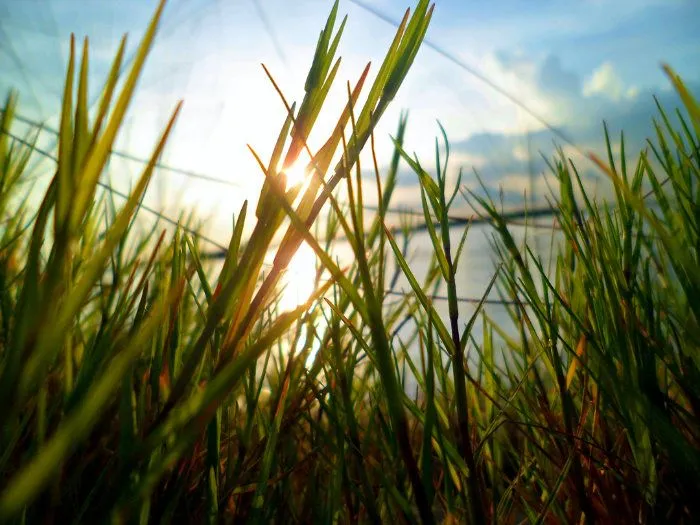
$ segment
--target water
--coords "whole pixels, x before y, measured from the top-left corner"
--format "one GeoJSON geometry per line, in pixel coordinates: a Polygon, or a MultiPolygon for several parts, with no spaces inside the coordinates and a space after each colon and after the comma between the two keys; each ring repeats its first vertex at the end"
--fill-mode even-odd
{"type": "MultiPolygon", "coordinates": [[[[461,331],[475,312],[478,302],[486,291],[496,269],[496,255],[490,242],[494,229],[489,225],[480,224],[472,227],[468,234],[464,250],[457,267],[457,293],[460,298],[470,300],[459,302],[459,323],[461,331]]],[[[305,290],[308,298],[309,282],[313,280],[314,272],[308,270],[314,263],[314,257],[307,248],[300,252],[304,260],[294,259],[284,281],[288,288],[284,295],[289,294],[294,298],[286,297],[282,300],[289,308],[305,300],[298,291],[305,290]]],[[[418,282],[423,282],[429,268],[432,254],[432,246],[429,234],[423,231],[414,234],[409,245],[407,260],[418,282]]],[[[500,299],[495,286],[486,297],[493,302],[485,304],[483,308],[490,318],[510,335],[517,335],[505,305],[497,303],[500,299]]],[[[531,247],[544,261],[548,261],[551,242],[551,231],[546,229],[530,229],[526,235],[531,247]]],[[[433,298],[434,305],[445,325],[450,326],[446,288],[441,284],[433,298]]],[[[414,328],[408,322],[394,336],[392,342],[396,350],[401,349],[401,343],[408,340],[414,328]]],[[[341,264],[350,262],[352,255],[349,245],[345,242],[335,246],[335,252],[339,254],[341,264]]],[[[413,293],[406,277],[402,273],[393,288],[397,292],[413,293]]],[[[464,230],[460,227],[451,229],[452,252],[455,253],[464,230]]],[[[476,322],[471,335],[477,345],[483,341],[482,323],[476,322]]],[[[513,226],[511,230],[516,243],[522,243],[525,237],[525,227],[513,226]]],[[[395,267],[393,255],[387,242],[390,263],[387,269],[387,283],[391,277],[395,267]]],[[[412,358],[418,359],[418,342],[413,342],[408,348],[412,358]]],[[[415,381],[411,377],[407,382],[407,389],[415,389],[415,381]]],[[[386,302],[399,300],[399,296],[389,296],[386,302]]],[[[396,238],[400,246],[403,239],[396,238]]]]}

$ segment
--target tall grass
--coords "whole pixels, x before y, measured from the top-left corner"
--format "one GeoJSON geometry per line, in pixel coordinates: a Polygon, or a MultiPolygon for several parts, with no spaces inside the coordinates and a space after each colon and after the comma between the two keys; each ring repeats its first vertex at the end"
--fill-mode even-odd
{"type": "Polygon", "coordinates": [[[79,60],[73,39],[63,99],[55,176],[36,211],[27,200],[28,162],[42,151],[34,147],[36,136],[18,137],[11,128],[18,101],[10,94],[0,120],[0,396],[0,521],[16,523],[170,522],[391,522],[458,523],[690,521],[698,510],[694,490],[700,484],[699,361],[700,109],[676,75],[667,71],[687,110],[672,121],[661,107],[654,141],[630,167],[621,136],[619,157],[593,158],[615,186],[614,202],[599,202],[587,194],[575,166],[560,153],[549,166],[559,179],[559,195],[551,195],[562,227],[549,262],[515,239],[508,222],[491,199],[448,183],[449,141],[437,148],[434,174],[402,148],[407,119],[400,120],[390,169],[381,174],[374,152],[374,128],[405,78],[430,22],[433,7],[422,0],[404,18],[370,87],[369,66],[347,92],[348,102],[322,149],[309,153],[308,180],[291,186],[284,175],[304,151],[338,70],[336,55],[345,21],[338,24],[337,2],[321,33],[300,105],[281,99],[288,111],[270,159],[264,161],[253,151],[265,180],[254,214],[246,202],[235,218],[226,257],[218,275],[202,257],[201,241],[187,229],[144,231],[138,217],[140,203],[178,114],[178,105],[126,203],[99,189],[100,179],[157,31],[164,2],[159,5],[126,76],[119,82],[125,52],[122,41],[93,118],[88,112],[88,40],[79,60]],[[484,300],[495,289],[506,301],[513,326],[496,325],[480,302],[468,318],[460,308],[456,269],[468,243],[466,227],[456,246],[450,236],[450,208],[458,197],[474,202],[492,221],[498,272],[484,287],[484,300]],[[416,275],[408,261],[410,234],[400,244],[384,223],[401,161],[416,171],[433,258],[427,275],[416,275]],[[285,270],[303,241],[313,249],[319,261],[316,290],[302,305],[284,313],[278,307],[285,270]],[[379,211],[366,211],[360,152],[367,147],[372,155],[379,211]],[[353,260],[339,263],[333,240],[343,238],[351,247],[353,260]],[[447,290],[447,316],[434,306],[431,290],[447,290]],[[412,290],[397,301],[390,293],[402,278],[412,290]],[[406,386],[408,373],[418,386],[413,396],[406,386]],[[341,188],[349,198],[346,206],[335,198],[341,188]]]}

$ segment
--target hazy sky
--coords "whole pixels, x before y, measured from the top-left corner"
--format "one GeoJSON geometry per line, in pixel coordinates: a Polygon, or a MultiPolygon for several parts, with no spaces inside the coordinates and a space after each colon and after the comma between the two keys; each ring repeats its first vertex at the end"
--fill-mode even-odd
{"type": "MultiPolygon", "coordinates": [[[[238,189],[160,173],[151,191],[152,200],[172,210],[181,203],[215,214],[219,238],[227,238],[230,213],[255,194],[262,180],[245,146],[248,142],[266,155],[284,117],[284,109],[259,64],[266,63],[290,100],[300,100],[316,40],[333,2],[325,0],[259,0],[258,5],[252,0],[171,0],[120,142],[120,148],[145,156],[177,100],[183,97],[186,105],[166,157],[169,163],[236,182],[238,189]]],[[[658,65],[664,60],[673,66],[697,94],[700,83],[700,44],[697,31],[700,20],[700,2],[693,0],[438,0],[427,38],[512,94],[584,148],[599,148],[603,118],[617,134],[621,126],[637,146],[651,132],[650,119],[654,111],[653,92],[672,107],[676,102],[658,65]]],[[[410,110],[407,147],[432,167],[438,118],[452,141],[454,168],[477,169],[492,188],[503,184],[506,197],[516,202],[528,184],[528,135],[536,173],[544,171],[536,151],[551,154],[553,137],[543,126],[498,93],[429,48],[424,47],[377,135],[382,158],[385,162],[400,110],[410,110]]],[[[102,81],[122,33],[130,32],[130,50],[135,46],[154,7],[155,0],[0,0],[0,92],[14,86],[20,90],[21,114],[54,123],[62,87],[70,32],[90,36],[93,95],[102,81]]],[[[340,11],[350,16],[339,53],[344,59],[327,114],[321,116],[321,127],[330,128],[345,94],[345,80],[354,81],[369,59],[376,69],[395,32],[390,25],[347,0],[341,0],[340,11]]],[[[375,8],[398,20],[412,0],[366,0],[375,8]]],[[[397,198],[413,206],[419,202],[414,177],[404,170],[397,198]]],[[[128,186],[122,171],[113,175],[115,185],[128,186]]],[[[121,166],[136,170],[136,163],[121,166]]],[[[314,137],[319,145],[324,136],[314,137]]]]}

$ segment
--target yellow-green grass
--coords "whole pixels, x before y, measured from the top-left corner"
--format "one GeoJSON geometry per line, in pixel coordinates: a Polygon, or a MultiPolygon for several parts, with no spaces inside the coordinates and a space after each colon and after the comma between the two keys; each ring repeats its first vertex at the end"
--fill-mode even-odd
{"type": "Polygon", "coordinates": [[[348,103],[323,147],[311,155],[306,183],[288,184],[285,174],[304,150],[338,70],[336,55],[344,26],[336,3],[321,34],[300,104],[283,101],[289,111],[270,159],[257,158],[265,181],[254,214],[245,203],[237,215],[222,268],[217,274],[203,258],[200,239],[184,224],[172,234],[140,228],[139,205],[178,114],[178,106],[127,201],[117,203],[99,182],[158,29],[162,1],[124,78],[120,79],[125,45],[121,44],[95,114],[88,112],[88,41],[79,58],[73,40],[62,106],[55,176],[37,210],[26,199],[29,159],[42,153],[33,147],[35,137],[12,138],[16,96],[9,95],[0,120],[0,484],[0,523],[286,522],[311,523],[399,522],[496,523],[693,522],[700,479],[699,385],[700,235],[700,109],[675,73],[666,70],[685,107],[673,122],[660,107],[656,136],[635,166],[628,166],[622,137],[620,156],[594,160],[615,185],[613,202],[596,202],[586,191],[574,166],[560,153],[549,166],[559,181],[559,194],[552,194],[562,232],[546,262],[512,236],[507,221],[488,197],[447,183],[449,143],[443,131],[445,155],[437,146],[434,172],[402,148],[406,118],[399,123],[392,162],[382,174],[373,155],[378,209],[370,216],[364,205],[360,151],[374,152],[373,130],[408,72],[430,22],[433,7],[421,0],[403,21],[376,75],[367,70],[347,89],[348,103]],[[497,325],[479,305],[468,318],[460,308],[456,268],[468,240],[466,227],[457,246],[451,243],[449,211],[455,200],[466,198],[492,219],[497,268],[484,293],[500,292],[512,318],[512,326],[497,325]],[[416,276],[406,257],[410,234],[399,242],[384,224],[401,161],[415,170],[433,255],[428,274],[416,276]],[[283,274],[303,241],[313,249],[320,263],[315,290],[305,303],[287,312],[278,309],[283,274]],[[354,260],[340,265],[334,255],[334,237],[348,241],[354,260]],[[399,300],[387,294],[399,274],[412,290],[399,300]],[[447,290],[447,316],[434,306],[430,290],[447,290]],[[408,372],[417,383],[415,395],[404,386],[408,372]],[[349,198],[345,207],[334,197],[341,188],[349,198]]]}

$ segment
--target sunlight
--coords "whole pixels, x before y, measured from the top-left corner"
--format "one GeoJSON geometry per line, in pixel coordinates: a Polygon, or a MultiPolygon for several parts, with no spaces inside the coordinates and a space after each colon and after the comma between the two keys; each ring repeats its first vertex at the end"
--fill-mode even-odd
{"type": "Polygon", "coordinates": [[[289,188],[293,186],[298,184],[303,183],[307,180],[307,174],[306,163],[299,159],[288,168],[285,172],[287,179],[287,187],[289,188]]]}
{"type": "Polygon", "coordinates": [[[314,284],[316,273],[316,256],[312,248],[305,243],[302,243],[290,262],[286,272],[283,283],[285,287],[280,300],[279,307],[280,311],[288,311],[293,309],[308,300],[314,290],[314,284]]]}

